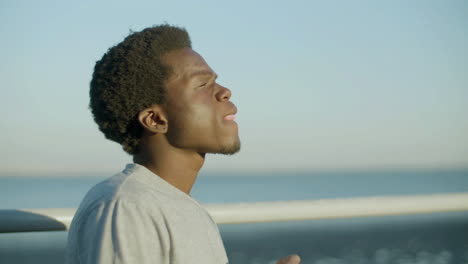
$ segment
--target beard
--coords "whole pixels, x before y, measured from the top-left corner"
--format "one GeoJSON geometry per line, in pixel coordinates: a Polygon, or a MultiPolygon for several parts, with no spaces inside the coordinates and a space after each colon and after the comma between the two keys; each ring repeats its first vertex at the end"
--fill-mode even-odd
{"type": "Polygon", "coordinates": [[[194,134],[196,135],[197,133],[188,133],[188,129],[177,128],[171,130],[171,133],[167,133],[166,135],[169,142],[172,146],[183,149],[191,149],[201,154],[215,154],[232,155],[240,151],[241,147],[239,136],[234,137],[230,139],[220,140],[225,142],[213,142],[205,144],[200,144],[200,141],[193,137],[194,134]]]}
{"type": "Polygon", "coordinates": [[[240,151],[241,147],[241,145],[240,140],[237,140],[237,141],[230,145],[231,146],[226,146],[215,152],[212,154],[214,154],[232,155],[240,151]]]}

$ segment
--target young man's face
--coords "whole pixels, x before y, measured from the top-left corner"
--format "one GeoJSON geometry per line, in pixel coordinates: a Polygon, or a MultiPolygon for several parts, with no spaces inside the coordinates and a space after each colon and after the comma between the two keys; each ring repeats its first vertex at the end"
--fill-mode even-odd
{"type": "Polygon", "coordinates": [[[169,128],[167,134],[170,144],[179,148],[195,151],[199,153],[213,153],[232,154],[238,152],[240,148],[237,123],[232,119],[237,111],[235,106],[230,100],[231,94],[230,90],[216,83],[216,74],[207,64],[201,56],[190,48],[185,48],[170,52],[163,56],[163,62],[170,66],[171,72],[169,77],[165,84],[167,92],[166,102],[164,105],[167,112],[169,128]]]}

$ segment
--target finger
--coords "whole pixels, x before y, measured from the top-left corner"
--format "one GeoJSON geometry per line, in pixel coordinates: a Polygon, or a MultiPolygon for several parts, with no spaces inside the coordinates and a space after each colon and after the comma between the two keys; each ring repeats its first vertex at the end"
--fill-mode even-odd
{"type": "Polygon", "coordinates": [[[300,262],[300,257],[298,255],[294,254],[292,255],[290,255],[279,260],[276,264],[299,264],[300,262]]]}

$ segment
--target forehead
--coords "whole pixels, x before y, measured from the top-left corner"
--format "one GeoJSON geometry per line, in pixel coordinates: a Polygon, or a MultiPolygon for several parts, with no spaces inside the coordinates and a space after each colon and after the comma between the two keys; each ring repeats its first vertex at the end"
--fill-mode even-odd
{"type": "Polygon", "coordinates": [[[205,74],[209,74],[213,75],[214,71],[208,65],[201,55],[189,48],[184,48],[178,50],[172,51],[164,55],[162,59],[165,64],[171,68],[171,72],[168,81],[176,79],[185,78],[190,78],[196,75],[205,74]]]}

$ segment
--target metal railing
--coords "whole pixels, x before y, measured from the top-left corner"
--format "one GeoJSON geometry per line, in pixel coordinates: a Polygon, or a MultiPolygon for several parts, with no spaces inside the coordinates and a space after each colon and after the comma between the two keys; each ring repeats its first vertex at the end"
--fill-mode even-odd
{"type": "MultiPolygon", "coordinates": [[[[312,220],[339,218],[349,218],[379,216],[419,214],[464,211],[468,211],[468,193],[451,193],[449,194],[417,195],[409,196],[368,197],[356,198],[311,200],[245,203],[221,204],[205,204],[204,206],[218,224],[230,224],[285,221],[312,220]]],[[[43,231],[68,230],[76,209],[55,209],[24,209],[0,210],[0,233],[43,231]]]]}

